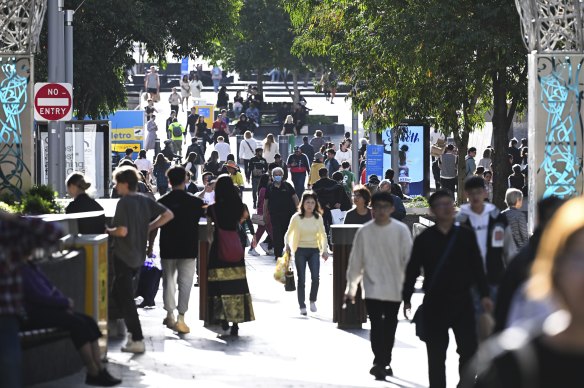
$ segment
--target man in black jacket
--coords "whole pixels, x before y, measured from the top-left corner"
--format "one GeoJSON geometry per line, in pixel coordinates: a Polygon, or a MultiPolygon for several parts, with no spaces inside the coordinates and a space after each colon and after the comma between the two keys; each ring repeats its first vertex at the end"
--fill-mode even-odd
{"type": "Polygon", "coordinates": [[[309,139],[306,135],[303,138],[303,143],[300,147],[301,152],[306,155],[309,161],[315,160],[314,159],[314,157],[315,151],[312,145],[309,144],[309,139]]]}
{"type": "Polygon", "coordinates": [[[461,376],[466,364],[470,361],[478,347],[473,300],[470,289],[476,284],[481,298],[481,304],[486,312],[491,312],[493,307],[479,249],[473,231],[468,227],[455,225],[455,215],[454,202],[449,191],[439,190],[429,198],[430,209],[436,218],[436,224],[422,232],[414,241],[411,257],[407,266],[402,296],[404,303],[404,314],[407,319],[411,308],[411,298],[416,280],[420,274],[420,268],[424,269],[424,288],[423,315],[419,317],[423,324],[425,332],[425,339],[428,356],[429,382],[432,388],[446,388],[445,362],[449,339],[448,329],[452,328],[457,341],[457,352],[460,356],[459,363],[459,372],[461,376]]]}
{"type": "Polygon", "coordinates": [[[196,126],[199,116],[196,112],[196,108],[192,106],[191,111],[191,113],[189,114],[187,118],[187,122],[185,128],[185,132],[191,134],[191,137],[194,137],[196,132],[197,126],[196,126]]]}
{"type": "Polygon", "coordinates": [[[305,188],[305,183],[307,175],[310,171],[310,164],[309,160],[305,154],[303,154],[299,147],[295,145],[294,149],[294,153],[288,156],[287,165],[290,170],[293,184],[297,195],[300,199],[305,188]]]}
{"type": "Polygon", "coordinates": [[[198,138],[193,136],[191,139],[192,142],[187,148],[184,159],[185,161],[188,159],[188,155],[192,152],[195,152],[197,155],[197,157],[194,164],[197,165],[203,165],[204,163],[204,152],[201,147],[198,143],[198,138]]]}
{"type": "Polygon", "coordinates": [[[204,215],[204,201],[185,191],[185,183],[187,175],[184,167],[175,165],[167,171],[168,180],[173,189],[157,201],[172,210],[175,215],[174,219],[161,228],[160,241],[160,253],[163,272],[163,294],[164,308],[167,312],[167,316],[162,323],[169,328],[183,334],[189,333],[191,329],[185,324],[184,316],[187,310],[194,277],[196,270],[196,258],[198,250],[198,233],[199,221],[204,215]],[[177,280],[179,295],[177,307],[175,296],[177,280]],[[174,310],[178,308],[178,320],[175,319],[174,310]]]}

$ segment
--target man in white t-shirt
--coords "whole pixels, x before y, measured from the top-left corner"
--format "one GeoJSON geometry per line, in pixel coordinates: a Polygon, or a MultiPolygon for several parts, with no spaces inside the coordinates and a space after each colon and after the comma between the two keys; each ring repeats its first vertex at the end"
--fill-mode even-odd
{"type": "Polygon", "coordinates": [[[214,149],[218,152],[219,156],[219,160],[223,162],[227,160],[228,155],[231,153],[231,149],[229,144],[225,143],[224,138],[223,136],[219,136],[217,139],[217,144],[216,144],[214,149]]]}

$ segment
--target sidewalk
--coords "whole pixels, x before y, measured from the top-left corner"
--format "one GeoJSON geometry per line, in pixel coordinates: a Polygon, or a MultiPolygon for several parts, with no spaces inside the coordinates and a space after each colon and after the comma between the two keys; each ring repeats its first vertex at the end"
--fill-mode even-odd
{"type": "MultiPolygon", "coordinates": [[[[284,292],[284,286],[273,280],[274,256],[246,256],[248,282],[252,295],[256,321],[240,325],[240,338],[217,338],[222,331],[217,325],[206,329],[198,318],[199,295],[198,288],[193,288],[186,320],[191,329],[191,334],[179,336],[161,324],[166,312],[162,309],[162,289],[157,294],[155,309],[139,309],[146,345],[146,353],[142,355],[123,353],[119,350],[125,339],[110,339],[108,350],[109,368],[113,375],[123,378],[122,387],[161,387],[168,388],[191,387],[401,387],[415,388],[427,386],[427,366],[425,346],[415,335],[415,328],[400,314],[392,365],[396,377],[381,383],[368,374],[373,358],[369,341],[369,323],[365,324],[361,330],[339,330],[332,321],[332,280],[333,266],[332,259],[321,263],[318,311],[305,317],[300,316],[295,292],[284,292]]],[[[84,387],[85,371],[66,378],[37,385],[34,388],[57,388],[84,387]]],[[[447,386],[454,386],[458,382],[457,355],[452,345],[447,356],[447,386]]],[[[421,301],[422,294],[416,293],[413,298],[413,312],[421,301]]],[[[251,202],[251,192],[245,192],[244,197],[246,203],[251,202]]],[[[307,293],[311,284],[307,281],[307,293]]]]}

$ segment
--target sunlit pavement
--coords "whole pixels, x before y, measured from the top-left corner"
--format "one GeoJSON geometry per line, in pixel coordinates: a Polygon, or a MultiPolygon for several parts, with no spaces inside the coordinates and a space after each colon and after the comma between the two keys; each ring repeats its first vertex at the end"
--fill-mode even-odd
{"type": "MultiPolygon", "coordinates": [[[[185,319],[191,330],[191,334],[179,336],[161,324],[166,312],[162,309],[162,289],[158,292],[155,309],[139,310],[146,343],[146,354],[133,355],[120,352],[124,339],[110,339],[108,348],[109,370],[124,380],[120,387],[385,387],[427,387],[427,360],[424,344],[414,335],[415,327],[403,318],[401,311],[392,363],[395,377],[383,382],[377,381],[368,373],[373,359],[369,341],[369,324],[364,324],[362,330],[341,330],[332,322],[333,258],[321,263],[318,311],[305,317],[300,315],[295,292],[285,292],[284,287],[273,279],[274,256],[246,257],[248,282],[251,290],[256,318],[254,322],[241,324],[238,338],[217,336],[224,333],[219,326],[206,327],[198,320],[199,288],[192,288],[190,307],[185,319]]],[[[84,387],[85,372],[80,372],[73,376],[34,386],[40,388],[84,387]]],[[[458,381],[457,361],[452,334],[447,360],[447,372],[448,386],[454,387],[458,381]]],[[[422,294],[413,294],[414,312],[421,300],[422,294]]],[[[251,210],[251,192],[246,191],[243,198],[251,210]]],[[[341,110],[346,108],[340,98],[333,106],[341,110]]],[[[306,291],[308,295],[310,285],[308,280],[306,291]]],[[[160,103],[161,110],[168,105],[160,103]]],[[[163,94],[162,101],[168,100],[163,94]]]]}

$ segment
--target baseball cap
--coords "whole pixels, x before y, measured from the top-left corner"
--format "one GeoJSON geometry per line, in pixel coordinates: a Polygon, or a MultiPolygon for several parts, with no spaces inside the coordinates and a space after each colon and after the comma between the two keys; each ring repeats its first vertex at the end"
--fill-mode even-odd
{"type": "Polygon", "coordinates": [[[324,158],[323,154],[319,152],[317,152],[318,153],[315,153],[314,158],[315,162],[317,160],[320,160],[324,158]]]}
{"type": "Polygon", "coordinates": [[[300,147],[298,146],[294,146],[293,150],[296,151],[300,150],[300,147]]]}

